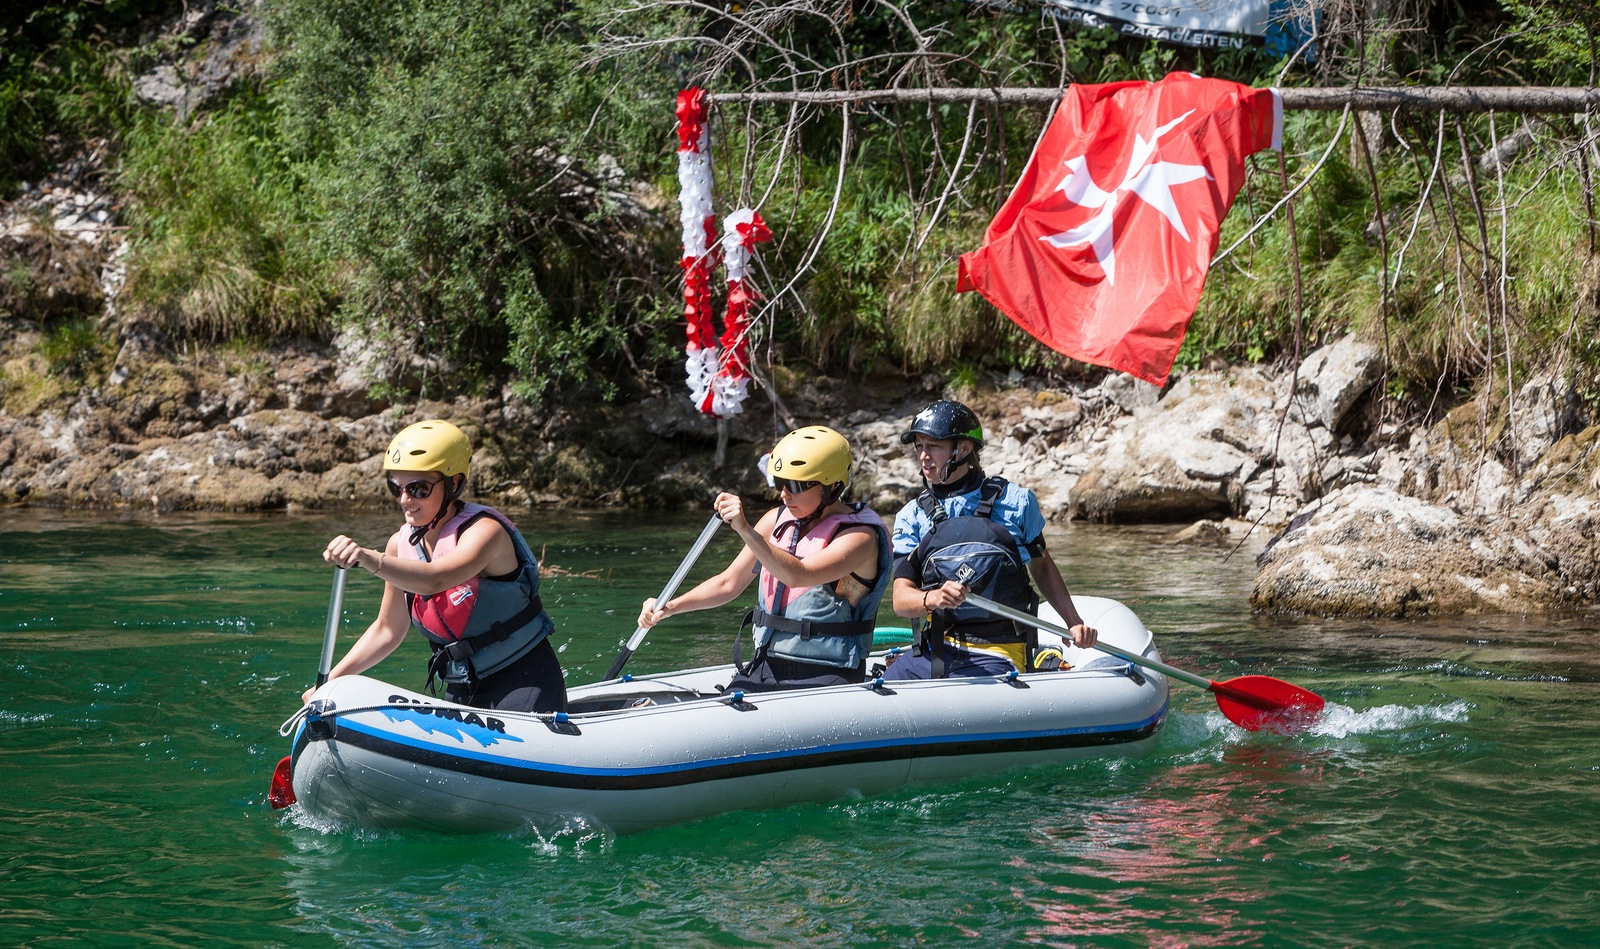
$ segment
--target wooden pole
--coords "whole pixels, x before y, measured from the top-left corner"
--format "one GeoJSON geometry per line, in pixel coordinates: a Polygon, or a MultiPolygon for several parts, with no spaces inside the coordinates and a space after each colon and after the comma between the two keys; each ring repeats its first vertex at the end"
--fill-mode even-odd
{"type": "MultiPolygon", "coordinates": [[[[1356,111],[1412,111],[1550,113],[1573,114],[1600,109],[1600,88],[1566,87],[1438,86],[1431,87],[1281,88],[1284,109],[1334,111],[1348,107],[1356,111]]],[[[706,98],[713,103],[795,103],[821,106],[873,103],[949,103],[988,102],[1006,105],[1046,105],[1058,101],[1066,90],[1054,88],[943,88],[861,90],[715,93],[706,98]]]]}

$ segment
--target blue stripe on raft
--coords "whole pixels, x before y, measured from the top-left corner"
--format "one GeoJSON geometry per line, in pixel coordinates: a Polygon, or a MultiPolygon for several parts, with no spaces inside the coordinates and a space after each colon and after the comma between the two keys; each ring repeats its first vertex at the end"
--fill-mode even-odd
{"type": "Polygon", "coordinates": [[[1158,712],[1142,721],[1120,725],[994,733],[981,736],[951,735],[857,742],[729,756],[639,768],[597,768],[522,760],[470,750],[442,750],[435,744],[365,725],[350,718],[340,718],[335,741],[422,766],[514,783],[600,790],[617,790],[677,786],[727,778],[857,764],[934,757],[949,757],[1056,750],[1064,748],[1106,746],[1136,742],[1156,733],[1169,708],[1165,702],[1158,712]]]}

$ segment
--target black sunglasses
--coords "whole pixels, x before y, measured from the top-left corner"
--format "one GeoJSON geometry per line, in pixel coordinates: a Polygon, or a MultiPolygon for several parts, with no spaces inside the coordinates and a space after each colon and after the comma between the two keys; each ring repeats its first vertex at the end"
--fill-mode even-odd
{"type": "Polygon", "coordinates": [[[403,490],[411,499],[422,500],[428,498],[436,485],[442,484],[444,480],[432,481],[420,479],[409,481],[403,486],[392,479],[386,479],[386,484],[392,496],[398,498],[403,490]]]}
{"type": "Polygon", "coordinates": [[[778,488],[789,491],[792,495],[802,493],[820,484],[820,482],[813,481],[786,479],[779,478],[773,481],[778,488]]]}

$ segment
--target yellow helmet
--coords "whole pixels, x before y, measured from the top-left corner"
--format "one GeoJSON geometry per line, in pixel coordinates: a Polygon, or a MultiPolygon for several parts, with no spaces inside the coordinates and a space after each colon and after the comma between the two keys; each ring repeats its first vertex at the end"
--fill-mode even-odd
{"type": "Polygon", "coordinates": [[[448,479],[468,473],[472,451],[469,440],[463,432],[450,422],[442,420],[425,420],[406,427],[391,440],[384,457],[384,470],[425,471],[438,471],[448,479]]]}
{"type": "Polygon", "coordinates": [[[766,472],[770,478],[820,482],[825,485],[848,483],[852,460],[851,449],[846,439],[836,431],[823,426],[808,426],[796,430],[783,437],[772,450],[766,472]]]}

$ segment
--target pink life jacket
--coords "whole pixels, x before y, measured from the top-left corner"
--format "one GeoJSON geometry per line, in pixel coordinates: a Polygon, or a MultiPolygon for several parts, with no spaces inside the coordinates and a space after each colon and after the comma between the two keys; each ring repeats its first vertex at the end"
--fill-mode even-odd
{"type": "MultiPolygon", "coordinates": [[[[538,596],[538,562],[520,533],[506,516],[487,506],[468,503],[440,527],[433,557],[444,556],[454,549],[461,531],[480,517],[490,517],[499,522],[513,542],[519,565],[517,573],[508,578],[493,579],[477,576],[437,594],[406,594],[411,621],[427,636],[435,651],[430,666],[430,682],[435,673],[448,682],[465,682],[491,675],[522,657],[554,630],[538,596]]],[[[401,556],[411,560],[432,561],[420,545],[401,545],[401,556]]]]}
{"type": "Polygon", "coordinates": [[[859,524],[873,528],[878,542],[878,572],[866,594],[854,604],[838,592],[839,582],[790,589],[762,568],[757,606],[753,618],[756,647],[781,658],[844,668],[860,668],[870,651],[875,617],[879,604],[891,581],[892,561],[887,531],[880,517],[863,503],[853,505],[849,513],[829,515],[812,524],[802,536],[799,522],[785,509],[774,528],[772,539],[777,542],[787,530],[793,534],[787,550],[802,560],[824,549],[842,530],[859,524]]]}

